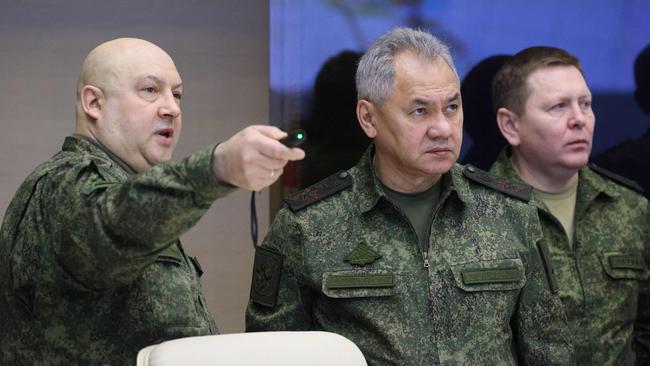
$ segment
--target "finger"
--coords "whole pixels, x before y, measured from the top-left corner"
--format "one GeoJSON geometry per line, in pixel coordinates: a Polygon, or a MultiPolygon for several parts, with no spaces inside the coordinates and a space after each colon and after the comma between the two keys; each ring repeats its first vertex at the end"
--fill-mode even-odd
{"type": "Polygon", "coordinates": [[[283,169],[281,168],[277,169],[273,169],[269,170],[268,180],[269,179],[273,180],[279,179],[279,178],[283,173],[283,169]]]}
{"type": "Polygon", "coordinates": [[[274,126],[262,125],[255,125],[251,127],[261,134],[272,139],[276,140],[280,140],[288,136],[288,134],[280,129],[274,126]]]}
{"type": "Polygon", "coordinates": [[[288,160],[293,161],[300,160],[304,159],[306,155],[305,151],[300,148],[291,148],[288,155],[284,157],[288,160]]]}

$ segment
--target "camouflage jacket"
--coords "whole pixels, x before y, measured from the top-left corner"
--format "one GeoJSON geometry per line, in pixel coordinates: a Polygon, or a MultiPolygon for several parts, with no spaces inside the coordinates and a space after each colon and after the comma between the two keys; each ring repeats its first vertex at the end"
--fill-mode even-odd
{"type": "MultiPolygon", "coordinates": [[[[289,330],[325,330],[343,335],[358,344],[370,365],[511,365],[518,363],[537,365],[571,364],[573,350],[568,341],[568,330],[559,298],[552,294],[536,244],[541,237],[541,230],[533,206],[484,186],[490,182],[506,187],[505,180],[494,181],[484,172],[456,165],[443,178],[443,193],[432,222],[428,251],[423,252],[415,231],[404,214],[383,193],[373,172],[370,148],[356,167],[322,181],[288,199],[289,206],[280,210],[263,244],[256,252],[251,298],[246,315],[246,331],[289,330]]],[[[511,191],[525,187],[510,185],[511,191]]]]}
{"type": "MultiPolygon", "coordinates": [[[[647,200],[640,194],[587,167],[580,169],[574,218],[574,242],[572,247],[561,224],[550,212],[543,202],[533,196],[532,203],[537,206],[543,230],[558,280],[559,293],[564,305],[571,330],[578,365],[633,365],[635,361],[634,348],[638,347],[640,359],[646,357],[650,338],[650,314],[642,315],[650,311],[650,303],[641,309],[637,318],[637,305],[640,289],[647,286],[649,229],[648,220],[649,209],[647,200]],[[638,330],[638,344],[633,343],[633,334],[636,319],[638,330]]],[[[500,155],[490,171],[507,178],[519,179],[509,159],[509,150],[505,149],[500,155]]],[[[643,299],[647,298],[647,291],[643,291],[643,299]]]]}
{"type": "Polygon", "coordinates": [[[177,163],[163,163],[142,174],[130,175],[97,146],[82,137],[68,137],[59,153],[36,169],[19,188],[5,214],[0,239],[0,365],[134,365],[137,351],[142,347],[168,339],[188,336],[214,334],[217,329],[208,311],[200,288],[198,262],[186,255],[177,238],[195,224],[214,200],[230,192],[233,187],[216,184],[211,169],[213,145],[177,163]]]}

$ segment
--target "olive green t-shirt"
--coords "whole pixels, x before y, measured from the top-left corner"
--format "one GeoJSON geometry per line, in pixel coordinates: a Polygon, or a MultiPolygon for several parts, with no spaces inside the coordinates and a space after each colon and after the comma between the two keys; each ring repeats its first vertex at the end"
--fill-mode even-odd
{"type": "Polygon", "coordinates": [[[428,244],[431,224],[433,217],[434,211],[437,206],[440,199],[442,183],[442,178],[437,183],[425,191],[413,193],[405,193],[395,191],[381,183],[381,185],[386,195],[397,204],[397,205],[407,217],[415,230],[423,248],[427,248],[428,244]]]}
{"type": "Polygon", "coordinates": [[[551,213],[562,225],[567,235],[570,244],[573,244],[574,222],[574,217],[578,179],[575,179],[575,182],[570,185],[566,190],[558,193],[551,193],[534,189],[534,195],[545,204],[551,213]]]}

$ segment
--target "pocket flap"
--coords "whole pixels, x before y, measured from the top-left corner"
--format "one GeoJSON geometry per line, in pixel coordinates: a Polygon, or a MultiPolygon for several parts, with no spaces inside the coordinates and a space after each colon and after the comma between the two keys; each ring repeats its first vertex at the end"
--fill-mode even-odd
{"type": "Polygon", "coordinates": [[[324,272],[322,278],[322,291],[326,296],[334,298],[350,298],[365,297],[390,296],[394,294],[395,283],[396,279],[393,273],[386,271],[377,270],[367,271],[358,271],[348,270],[346,271],[324,272]]]}
{"type": "Polygon", "coordinates": [[[605,271],[612,279],[625,279],[646,280],[649,276],[649,272],[643,256],[639,253],[606,252],[601,255],[601,262],[605,271]]]}
{"type": "Polygon", "coordinates": [[[177,264],[182,265],[184,260],[183,256],[178,247],[176,241],[160,252],[156,261],[168,262],[177,264]]]}
{"type": "Polygon", "coordinates": [[[526,281],[524,266],[520,258],[507,259],[488,260],[464,263],[451,266],[451,270],[458,287],[467,292],[478,291],[499,291],[520,289],[525,285],[526,281]]]}

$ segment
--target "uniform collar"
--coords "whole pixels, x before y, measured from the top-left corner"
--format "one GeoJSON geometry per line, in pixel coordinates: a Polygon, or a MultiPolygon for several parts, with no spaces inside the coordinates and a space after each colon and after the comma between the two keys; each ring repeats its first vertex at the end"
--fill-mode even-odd
{"type": "Polygon", "coordinates": [[[79,134],[74,134],[65,138],[62,150],[64,151],[77,152],[100,156],[104,158],[112,161],[123,169],[128,175],[133,175],[138,173],[133,169],[124,161],[99,142],[87,136],[79,134]]]}
{"type": "MultiPolygon", "coordinates": [[[[375,151],[374,141],[368,148],[358,163],[351,172],[358,179],[354,186],[358,194],[359,210],[362,212],[367,212],[371,210],[382,201],[388,200],[381,187],[381,183],[375,173],[372,162],[375,151]]],[[[442,192],[441,197],[456,196],[465,203],[471,202],[473,197],[466,179],[462,173],[462,167],[455,163],[450,171],[442,175],[442,192]]]]}
{"type": "MultiPolygon", "coordinates": [[[[576,206],[576,213],[583,210],[591,202],[600,196],[615,198],[619,196],[614,183],[608,181],[588,167],[584,167],[579,170],[576,206]]],[[[519,181],[522,181],[512,165],[510,158],[512,154],[511,146],[503,149],[492,166],[490,172],[503,177],[519,181]]],[[[536,206],[545,208],[545,205],[533,195],[533,202],[536,206]]]]}

